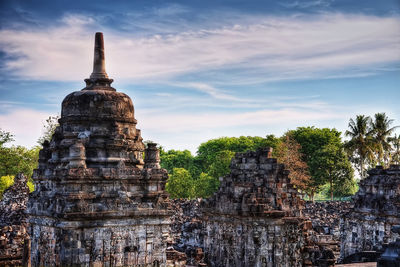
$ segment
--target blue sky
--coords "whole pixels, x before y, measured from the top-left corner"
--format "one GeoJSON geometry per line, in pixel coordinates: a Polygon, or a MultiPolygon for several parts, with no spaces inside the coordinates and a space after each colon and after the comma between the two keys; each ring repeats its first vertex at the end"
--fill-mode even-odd
{"type": "Polygon", "coordinates": [[[106,66],[109,76],[115,80],[113,86],[131,97],[135,106],[135,115],[145,140],[153,140],[168,149],[189,149],[194,152],[200,143],[212,138],[228,136],[282,134],[286,131],[301,126],[331,127],[344,132],[350,118],[358,114],[372,115],[377,112],[385,112],[400,125],[400,1],[298,0],[266,1],[80,1],[35,1],[1,0],[0,6],[0,128],[15,134],[16,144],[32,147],[40,135],[43,123],[48,116],[59,114],[63,98],[69,93],[84,88],[83,80],[91,74],[94,32],[104,31],[106,51],[106,66]]]}

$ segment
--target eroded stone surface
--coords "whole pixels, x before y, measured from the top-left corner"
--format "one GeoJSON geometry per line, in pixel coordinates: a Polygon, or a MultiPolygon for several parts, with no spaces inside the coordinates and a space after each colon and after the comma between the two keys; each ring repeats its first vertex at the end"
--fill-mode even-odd
{"type": "Polygon", "coordinates": [[[202,200],[200,199],[191,200],[179,199],[169,201],[174,213],[171,219],[171,235],[174,241],[173,249],[181,253],[184,253],[186,257],[186,264],[192,266],[199,266],[204,264],[204,235],[206,234],[203,223],[203,217],[202,210],[200,206],[202,200]]]}
{"type": "Polygon", "coordinates": [[[300,216],[303,208],[303,202],[290,182],[287,171],[282,164],[278,164],[276,159],[270,158],[271,148],[255,152],[237,153],[231,163],[231,173],[222,179],[220,188],[213,197],[204,201],[203,205],[204,217],[204,237],[205,261],[211,266],[303,266],[302,248],[306,245],[303,233],[304,219],[300,216]]]}
{"type": "Polygon", "coordinates": [[[22,264],[28,260],[29,240],[29,236],[27,232],[27,215],[25,214],[26,206],[28,199],[29,189],[27,185],[27,178],[22,174],[17,174],[14,179],[14,184],[5,191],[0,202],[0,266],[22,266],[22,264]]]}
{"type": "MultiPolygon", "coordinates": [[[[136,129],[136,122],[132,100],[126,95],[117,91],[109,85],[113,81],[104,75],[102,64],[86,82],[88,87],[70,94],[63,101],[60,123],[55,132],[50,143],[45,143],[40,153],[39,166],[33,176],[35,190],[30,198],[28,208],[31,226],[31,257],[33,266],[157,266],[166,264],[166,250],[169,237],[170,212],[166,203],[167,195],[164,190],[167,177],[167,171],[160,168],[158,151],[153,143],[146,150],[141,137],[140,130],[136,129]],[[146,157],[143,161],[143,151],[146,157]]],[[[104,60],[104,55],[94,60],[104,60]]]]}
{"type": "Polygon", "coordinates": [[[349,201],[339,201],[313,202],[307,201],[302,215],[312,222],[312,233],[308,234],[313,244],[313,248],[311,250],[313,254],[312,258],[314,263],[320,266],[324,265],[327,266],[332,265],[340,258],[340,219],[343,214],[349,211],[351,204],[349,201]]]}
{"type": "Polygon", "coordinates": [[[339,222],[340,214],[348,209],[349,202],[308,203],[304,204],[298,197],[297,191],[293,190],[283,165],[278,164],[276,160],[268,157],[270,150],[256,152],[240,153],[232,160],[232,170],[231,174],[221,179],[221,189],[209,200],[174,200],[171,204],[175,212],[172,218],[172,235],[175,241],[173,248],[178,251],[186,254],[187,263],[196,266],[203,263],[200,258],[204,256],[204,262],[211,266],[333,266],[338,256],[339,242],[339,222]]]}
{"type": "Polygon", "coordinates": [[[391,231],[392,227],[400,224],[400,166],[392,166],[386,170],[380,167],[373,169],[368,172],[369,176],[360,182],[359,190],[356,194],[353,201],[354,207],[348,213],[344,214],[341,223],[341,259],[343,260],[350,255],[370,251],[382,252],[383,245],[395,241],[400,235],[391,231]]]}

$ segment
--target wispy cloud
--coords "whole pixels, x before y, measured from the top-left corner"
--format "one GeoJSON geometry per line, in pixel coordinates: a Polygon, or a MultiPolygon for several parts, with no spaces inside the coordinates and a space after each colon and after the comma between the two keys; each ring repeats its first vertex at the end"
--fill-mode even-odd
{"type": "Polygon", "coordinates": [[[255,101],[253,100],[245,99],[233,96],[234,95],[229,94],[226,92],[208,84],[199,82],[187,82],[183,83],[182,82],[178,83],[173,83],[172,85],[189,89],[194,89],[200,92],[202,92],[212,97],[213,98],[221,100],[226,100],[238,102],[244,102],[255,101]]]}
{"type": "MultiPolygon", "coordinates": [[[[379,17],[363,15],[323,14],[309,18],[301,16],[285,17],[259,17],[257,21],[240,18],[235,25],[221,26],[211,29],[179,32],[178,24],[176,33],[166,35],[154,34],[143,37],[122,35],[109,29],[105,29],[108,73],[115,78],[134,80],[154,78],[169,79],[180,75],[202,71],[228,71],[234,69],[239,73],[237,79],[266,81],[290,79],[305,79],[321,78],[337,74],[337,70],[348,75],[359,75],[377,67],[383,67],[400,61],[400,19],[396,17],[379,17]],[[241,71],[252,76],[240,75],[241,71]]],[[[9,56],[3,64],[3,71],[8,71],[22,78],[45,80],[75,80],[82,79],[82,73],[90,74],[91,60],[88,56],[92,54],[93,30],[99,22],[89,16],[71,15],[64,17],[60,25],[46,28],[21,30],[5,29],[0,30],[0,49],[9,56]]],[[[196,88],[216,97],[224,98],[230,96],[199,84],[192,84],[196,88]]]]}
{"type": "Polygon", "coordinates": [[[320,7],[329,7],[333,1],[334,0],[318,0],[306,1],[302,0],[304,1],[285,2],[281,2],[280,4],[285,7],[290,8],[301,8],[320,7]]]}
{"type": "Polygon", "coordinates": [[[190,11],[189,8],[186,7],[182,5],[176,4],[168,4],[163,6],[154,8],[153,11],[154,15],[156,15],[162,17],[171,17],[171,16],[175,17],[184,13],[186,13],[190,11]]]}

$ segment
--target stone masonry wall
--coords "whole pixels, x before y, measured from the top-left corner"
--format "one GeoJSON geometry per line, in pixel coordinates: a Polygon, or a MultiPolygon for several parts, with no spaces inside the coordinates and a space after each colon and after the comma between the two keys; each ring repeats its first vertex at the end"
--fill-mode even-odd
{"type": "Polygon", "coordinates": [[[391,232],[392,226],[400,224],[400,166],[393,165],[387,169],[380,167],[373,169],[368,172],[369,176],[360,182],[359,190],[354,197],[353,202],[354,207],[342,217],[341,224],[341,259],[343,260],[347,257],[353,254],[369,251],[382,251],[383,245],[394,241],[399,238],[399,234],[391,232]]]}

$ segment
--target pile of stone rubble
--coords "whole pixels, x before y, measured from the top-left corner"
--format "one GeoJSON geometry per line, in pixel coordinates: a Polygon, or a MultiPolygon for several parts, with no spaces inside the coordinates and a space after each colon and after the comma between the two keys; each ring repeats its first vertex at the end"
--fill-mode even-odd
{"type": "Polygon", "coordinates": [[[200,207],[201,199],[190,200],[181,199],[171,200],[170,201],[171,208],[174,212],[171,218],[171,236],[175,242],[169,247],[169,251],[175,250],[176,251],[173,257],[183,257],[185,254],[186,264],[196,266],[206,266],[203,262],[204,258],[203,247],[204,234],[202,226],[202,215],[200,207]]]}
{"type": "Polygon", "coordinates": [[[305,208],[303,210],[303,216],[309,218],[312,222],[313,230],[319,234],[330,235],[334,236],[334,240],[338,240],[340,236],[340,220],[341,216],[349,210],[352,204],[348,201],[327,201],[325,202],[306,202],[305,208]]]}
{"type": "Polygon", "coordinates": [[[27,232],[27,216],[25,212],[29,193],[29,189],[27,185],[27,179],[23,174],[18,174],[14,180],[14,184],[5,191],[0,202],[0,266],[20,266],[29,259],[29,236],[27,232]]]}
{"type": "Polygon", "coordinates": [[[303,210],[303,216],[311,221],[312,225],[312,229],[309,233],[309,245],[308,250],[312,255],[309,257],[313,259],[313,264],[317,264],[320,266],[331,266],[340,257],[340,219],[343,214],[349,210],[351,203],[343,201],[329,201],[325,202],[306,202],[305,207],[303,210]]]}

